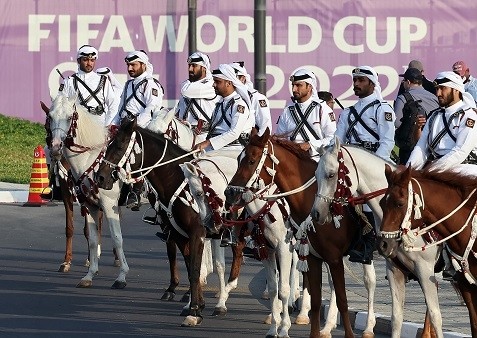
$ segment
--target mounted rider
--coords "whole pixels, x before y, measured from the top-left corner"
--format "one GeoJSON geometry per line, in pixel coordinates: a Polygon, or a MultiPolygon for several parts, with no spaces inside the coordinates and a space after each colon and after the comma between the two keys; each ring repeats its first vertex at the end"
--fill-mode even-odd
{"type": "Polygon", "coordinates": [[[69,97],[73,97],[77,96],[78,102],[88,110],[92,114],[98,116],[98,120],[106,126],[112,125],[117,117],[119,102],[119,97],[115,91],[113,84],[107,76],[99,74],[93,71],[99,54],[95,47],[88,45],[83,45],[78,49],[77,54],[78,71],[64,80],[59,89],[59,93],[69,97]]]}
{"type": "Polygon", "coordinates": [[[253,84],[251,78],[246,69],[242,60],[238,62],[234,62],[230,64],[234,69],[238,79],[247,86],[248,92],[251,102],[251,109],[254,113],[255,119],[255,128],[259,136],[263,135],[267,127],[271,132],[272,128],[271,115],[269,101],[267,97],[261,93],[254,89],[253,84]]]}
{"type": "Polygon", "coordinates": [[[292,103],[287,106],[279,117],[278,123],[277,134],[286,136],[290,140],[298,143],[303,151],[308,151],[313,158],[318,162],[319,158],[317,150],[322,146],[326,146],[332,141],[336,128],[336,120],[333,110],[323,100],[319,99],[317,91],[317,81],[314,73],[304,68],[300,68],[293,73],[290,78],[292,92],[293,94],[292,103]]]}
{"type": "MultiPolygon", "coordinates": [[[[146,52],[141,50],[128,53],[125,58],[129,75],[132,78],[126,82],[121,98],[121,104],[119,110],[119,116],[121,121],[125,119],[132,120],[137,118],[137,126],[144,128],[151,122],[153,110],[162,108],[164,92],[162,85],[153,76],[153,67],[146,52]]],[[[140,203],[140,194],[142,186],[141,182],[133,186],[127,197],[126,206],[134,211],[138,211],[140,203]]]]}
{"type": "MultiPolygon", "coordinates": [[[[213,70],[214,88],[217,94],[223,97],[216,105],[212,118],[212,123],[206,140],[197,144],[194,149],[204,151],[206,157],[223,156],[236,159],[247,143],[255,123],[254,115],[250,112],[251,103],[247,88],[237,77],[235,71],[231,65],[227,64],[221,64],[218,69],[213,70]]],[[[223,237],[222,244],[223,246],[235,244],[235,240],[233,236],[234,231],[226,228],[229,232],[229,236],[223,237]]]]}
{"type": "Polygon", "coordinates": [[[216,93],[213,86],[213,80],[210,68],[210,60],[207,54],[196,52],[189,56],[187,61],[188,65],[189,78],[181,84],[181,96],[176,109],[176,115],[179,119],[187,122],[199,137],[199,141],[205,140],[212,121],[212,114],[219,97],[216,93]]]}
{"type": "MultiPolygon", "coordinates": [[[[360,66],[352,70],[353,82],[353,90],[359,99],[354,106],[344,109],[339,118],[336,134],[342,144],[352,144],[364,148],[382,158],[389,161],[394,144],[394,136],[395,130],[394,126],[395,114],[391,106],[382,98],[380,85],[377,72],[371,66],[360,66]]],[[[362,250],[352,249],[349,253],[349,260],[366,264],[370,264],[373,257],[373,252],[375,248],[375,227],[374,216],[369,207],[365,204],[362,209],[373,229],[365,229],[366,233],[362,235],[358,244],[362,244],[362,250]]]]}
{"type": "MultiPolygon", "coordinates": [[[[461,77],[453,72],[448,71],[439,73],[434,81],[436,87],[440,110],[435,111],[425,125],[420,138],[413,150],[406,165],[419,169],[425,167],[430,170],[440,171],[449,170],[472,176],[477,176],[477,129],[474,124],[477,120],[476,105],[471,94],[465,91],[464,83],[461,77]]],[[[443,272],[443,278],[450,281],[455,273],[448,256],[443,254],[446,263],[443,272]]]]}

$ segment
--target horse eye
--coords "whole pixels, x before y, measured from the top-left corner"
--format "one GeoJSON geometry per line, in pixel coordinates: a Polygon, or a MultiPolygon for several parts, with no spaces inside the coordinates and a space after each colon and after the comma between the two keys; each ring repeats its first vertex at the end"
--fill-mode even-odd
{"type": "Polygon", "coordinates": [[[197,192],[196,195],[197,197],[201,197],[205,194],[202,192],[197,192]]]}
{"type": "Polygon", "coordinates": [[[254,165],[255,161],[256,160],[249,160],[249,165],[254,165]]]}
{"type": "Polygon", "coordinates": [[[330,179],[334,177],[335,177],[335,173],[331,173],[328,175],[328,179],[330,179]]]}

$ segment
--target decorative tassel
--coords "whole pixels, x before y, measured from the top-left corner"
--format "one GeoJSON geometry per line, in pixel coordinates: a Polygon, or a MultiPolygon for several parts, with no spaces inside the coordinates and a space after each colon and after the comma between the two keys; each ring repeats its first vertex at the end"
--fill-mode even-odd
{"type": "Polygon", "coordinates": [[[340,228],[341,224],[340,226],[340,220],[342,219],[342,215],[335,215],[337,216],[333,216],[333,220],[335,225],[335,229],[336,227],[337,229],[340,228]]]}
{"type": "MultiPolygon", "coordinates": [[[[411,251],[414,246],[414,243],[417,237],[416,233],[414,231],[411,230],[403,232],[402,237],[403,246],[405,251],[411,251]]],[[[407,225],[405,228],[409,229],[410,227],[410,221],[407,221],[408,224],[407,225]]]]}
{"type": "Polygon", "coordinates": [[[301,256],[298,262],[297,263],[297,267],[296,265],[297,270],[303,272],[307,272],[309,270],[308,265],[306,258],[302,260],[301,256]]]}
{"type": "MultiPolygon", "coordinates": [[[[140,154],[142,151],[138,143],[136,141],[134,144],[134,150],[135,154],[140,154]]],[[[133,155],[132,157],[134,157],[133,155]]]]}
{"type": "Polygon", "coordinates": [[[267,172],[270,176],[274,177],[276,173],[276,170],[275,170],[271,168],[267,167],[265,168],[267,172]]]}
{"type": "Polygon", "coordinates": [[[272,160],[275,165],[278,165],[280,161],[278,159],[274,154],[269,154],[270,159],[272,160]]]}
{"type": "Polygon", "coordinates": [[[419,195],[416,192],[414,195],[415,204],[414,205],[414,219],[421,219],[422,217],[421,211],[420,209],[422,206],[422,202],[419,195]]]}

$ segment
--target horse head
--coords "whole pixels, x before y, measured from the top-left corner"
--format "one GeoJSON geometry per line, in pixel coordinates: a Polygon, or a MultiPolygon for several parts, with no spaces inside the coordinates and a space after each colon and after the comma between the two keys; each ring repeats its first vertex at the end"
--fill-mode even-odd
{"type": "Polygon", "coordinates": [[[262,136],[256,134],[251,137],[249,142],[242,152],[238,160],[239,164],[238,168],[236,172],[225,191],[226,201],[226,208],[232,205],[236,205],[244,202],[242,197],[244,190],[243,188],[248,189],[252,188],[253,181],[258,180],[261,172],[259,165],[263,166],[262,156],[263,156],[265,148],[270,138],[270,130],[267,128],[262,136]]]}
{"type": "Polygon", "coordinates": [[[53,100],[51,108],[48,108],[42,101],[41,105],[47,116],[45,127],[47,130],[47,143],[50,149],[50,155],[56,160],[60,160],[65,140],[69,135],[73,125],[77,120],[75,105],[76,98],[70,98],[60,94],[53,100]]]}
{"type": "Polygon", "coordinates": [[[340,166],[338,159],[338,153],[340,152],[341,146],[339,139],[335,137],[334,145],[325,149],[325,148],[320,149],[320,153],[321,157],[315,172],[316,181],[319,182],[311,214],[314,220],[321,224],[331,221],[331,217],[330,206],[334,199],[334,195],[338,185],[338,173],[340,166]]]}
{"type": "Polygon", "coordinates": [[[411,168],[409,167],[402,171],[393,171],[389,165],[385,165],[385,175],[388,182],[388,188],[386,193],[380,204],[383,210],[383,218],[381,224],[381,237],[379,240],[378,249],[381,255],[388,257],[394,257],[400,244],[402,232],[401,226],[406,216],[409,195],[408,190],[409,183],[411,179],[411,168]]]}
{"type": "Polygon", "coordinates": [[[119,177],[119,173],[126,160],[127,160],[131,153],[129,145],[134,131],[136,130],[137,124],[136,118],[132,121],[125,119],[119,128],[115,136],[109,144],[106,150],[95,177],[99,187],[108,190],[112,189],[114,183],[119,177]]]}

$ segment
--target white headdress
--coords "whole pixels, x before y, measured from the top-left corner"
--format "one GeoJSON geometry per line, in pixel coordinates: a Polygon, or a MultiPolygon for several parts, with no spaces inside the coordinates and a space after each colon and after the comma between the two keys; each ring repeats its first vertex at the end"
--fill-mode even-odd
{"type": "Polygon", "coordinates": [[[311,85],[312,87],[312,97],[319,99],[318,97],[317,86],[317,80],[315,74],[311,71],[304,68],[300,68],[294,72],[290,77],[290,82],[295,82],[302,81],[307,83],[311,85]]]}
{"type": "Polygon", "coordinates": [[[220,64],[218,69],[217,69],[212,72],[213,77],[220,78],[229,81],[231,81],[234,86],[236,91],[243,99],[246,103],[249,109],[251,108],[251,103],[249,95],[247,86],[242,83],[236,76],[234,68],[228,64],[220,64]]]}
{"type": "Polygon", "coordinates": [[[84,45],[80,47],[77,52],[77,59],[79,59],[83,57],[86,57],[96,59],[98,58],[98,54],[99,54],[97,49],[90,45],[84,45]]]}
{"type": "Polygon", "coordinates": [[[436,78],[434,81],[434,85],[439,86],[444,86],[452,88],[457,90],[462,93],[464,103],[473,108],[476,108],[476,104],[471,94],[465,91],[463,80],[459,75],[451,71],[444,71],[446,72],[441,72],[437,74],[436,78]]]}
{"type": "Polygon", "coordinates": [[[353,77],[363,76],[368,78],[369,80],[373,82],[375,86],[374,91],[375,94],[377,95],[378,99],[382,101],[383,99],[381,91],[381,87],[378,79],[378,75],[377,73],[372,67],[368,66],[360,66],[357,68],[353,69],[352,74],[353,77]]]}
{"type": "Polygon", "coordinates": [[[242,61],[238,62],[234,62],[230,64],[235,71],[236,73],[236,75],[245,76],[246,81],[245,84],[250,92],[254,90],[253,84],[251,80],[251,78],[246,69],[244,66],[244,62],[242,61]]]}
{"type": "Polygon", "coordinates": [[[146,65],[146,73],[150,76],[152,77],[153,71],[153,65],[149,62],[149,58],[146,53],[145,51],[141,50],[137,51],[134,51],[127,54],[125,58],[125,62],[128,63],[136,61],[138,61],[146,65]]]}
{"type": "Polygon", "coordinates": [[[206,78],[211,78],[212,76],[210,68],[211,67],[210,62],[210,58],[205,54],[201,52],[194,52],[189,56],[187,60],[188,64],[196,64],[201,66],[205,68],[206,70],[206,78]]]}

